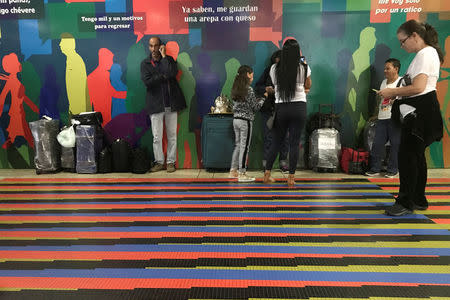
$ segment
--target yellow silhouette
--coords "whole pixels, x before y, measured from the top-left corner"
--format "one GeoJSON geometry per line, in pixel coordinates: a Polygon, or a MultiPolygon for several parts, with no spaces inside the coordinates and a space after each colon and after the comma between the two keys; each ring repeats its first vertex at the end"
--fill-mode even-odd
{"type": "Polygon", "coordinates": [[[62,52],[67,58],[66,61],[66,75],[65,73],[67,95],[69,103],[69,111],[73,114],[78,114],[86,111],[90,111],[91,109],[87,85],[87,78],[85,64],[82,58],[75,50],[75,39],[70,33],[63,33],[61,36],[61,41],[59,45],[62,52]]]}

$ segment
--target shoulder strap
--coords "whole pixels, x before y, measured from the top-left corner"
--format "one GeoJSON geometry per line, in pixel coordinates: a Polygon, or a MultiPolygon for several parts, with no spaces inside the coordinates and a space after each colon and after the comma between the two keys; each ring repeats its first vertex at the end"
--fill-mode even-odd
{"type": "Polygon", "coordinates": [[[403,79],[403,77],[400,77],[397,83],[396,87],[400,87],[401,83],[401,82],[403,79]]]}

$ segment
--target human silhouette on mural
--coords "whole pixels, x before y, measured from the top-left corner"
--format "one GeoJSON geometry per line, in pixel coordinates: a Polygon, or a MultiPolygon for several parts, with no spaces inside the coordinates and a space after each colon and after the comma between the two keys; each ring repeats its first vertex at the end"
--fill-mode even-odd
{"type": "MultiPolygon", "coordinates": [[[[444,60],[441,66],[441,72],[439,81],[438,81],[436,90],[438,99],[440,105],[443,118],[444,131],[443,138],[440,143],[435,143],[430,146],[430,151],[437,152],[432,150],[434,147],[438,147],[442,142],[442,153],[438,156],[442,155],[442,165],[438,165],[438,167],[443,167],[447,168],[450,167],[450,102],[450,91],[449,87],[450,77],[450,36],[448,36],[445,41],[445,53],[444,60]]],[[[433,152],[432,156],[436,154],[433,152]]]]}
{"type": "Polygon", "coordinates": [[[15,53],[11,53],[4,56],[2,60],[2,66],[5,72],[6,72],[10,75],[0,74],[0,80],[4,80],[6,82],[0,95],[0,115],[3,111],[3,110],[7,94],[10,93],[11,99],[10,107],[8,113],[10,117],[9,124],[6,130],[8,132],[8,136],[2,147],[5,149],[9,148],[15,141],[17,137],[22,136],[33,149],[34,145],[31,132],[26,119],[23,103],[25,102],[34,112],[39,113],[39,108],[25,95],[25,88],[18,78],[18,73],[22,71],[22,66],[18,59],[17,55],[15,53]]]}
{"type": "Polygon", "coordinates": [[[101,112],[103,119],[102,125],[107,124],[111,119],[112,98],[126,99],[127,91],[117,91],[112,85],[110,79],[110,70],[113,64],[113,60],[114,54],[106,48],[101,48],[98,52],[99,62],[97,67],[93,72],[88,75],[87,80],[90,98],[90,103],[95,111],[101,112]]]}
{"type": "Polygon", "coordinates": [[[201,72],[199,76],[197,76],[196,86],[195,89],[197,97],[197,104],[198,102],[197,110],[200,121],[210,110],[211,106],[214,106],[214,101],[216,97],[220,95],[220,80],[219,75],[211,70],[211,58],[206,52],[202,52],[197,55],[197,65],[201,72]]]}
{"type": "Polygon", "coordinates": [[[360,34],[360,47],[352,54],[351,71],[348,76],[346,97],[341,118],[343,127],[343,145],[351,147],[357,146],[361,131],[364,127],[366,121],[369,117],[368,104],[367,98],[369,94],[370,86],[370,52],[374,49],[376,40],[374,27],[365,27],[360,34]]]}
{"type": "Polygon", "coordinates": [[[60,115],[58,107],[58,102],[60,95],[60,88],[57,83],[55,70],[52,65],[48,64],[45,69],[45,81],[43,86],[40,91],[39,104],[39,116],[41,119],[44,115],[52,118],[53,119],[60,119],[60,115]]]}
{"type": "MultiPolygon", "coordinates": [[[[113,64],[110,71],[110,75],[111,85],[118,91],[126,91],[128,90],[127,86],[123,83],[121,78],[122,78],[123,73],[122,69],[120,65],[115,63],[116,64],[113,64]]],[[[117,116],[124,113],[127,113],[126,102],[122,99],[113,97],[112,99],[111,118],[113,119],[117,116]]]]}
{"type": "Polygon", "coordinates": [[[78,114],[82,112],[90,111],[91,109],[89,102],[89,96],[86,83],[87,78],[85,64],[82,58],[75,50],[75,38],[69,33],[63,33],[61,36],[61,41],[59,45],[62,52],[67,57],[66,62],[66,71],[65,75],[67,95],[69,103],[69,111],[73,114],[78,114]]]}
{"type": "Polygon", "coordinates": [[[147,132],[150,127],[150,120],[145,110],[140,111],[142,112],[136,113],[123,113],[119,115],[114,118],[104,126],[104,129],[107,143],[110,144],[119,138],[124,139],[133,147],[137,146],[142,136],[147,132]]]}
{"type": "Polygon", "coordinates": [[[190,117],[191,105],[197,100],[195,98],[196,82],[191,70],[192,66],[192,62],[188,53],[183,52],[178,57],[177,61],[179,70],[181,71],[181,75],[179,82],[180,87],[186,99],[187,109],[180,112],[178,120],[179,124],[179,131],[178,148],[179,164],[183,163],[183,168],[200,168],[200,163],[201,159],[198,155],[198,151],[197,146],[200,145],[200,141],[196,141],[196,136],[194,130],[189,126],[190,122],[190,117]]]}

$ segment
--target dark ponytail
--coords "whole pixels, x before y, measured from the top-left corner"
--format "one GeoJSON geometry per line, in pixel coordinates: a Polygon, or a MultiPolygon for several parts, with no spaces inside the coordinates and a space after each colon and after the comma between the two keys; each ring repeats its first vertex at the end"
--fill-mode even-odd
{"type": "Polygon", "coordinates": [[[403,32],[409,36],[416,32],[424,41],[428,45],[436,49],[439,57],[440,62],[442,63],[444,59],[444,56],[439,44],[438,35],[434,27],[429,24],[425,23],[421,23],[415,20],[409,20],[401,25],[396,32],[403,32]]]}
{"type": "Polygon", "coordinates": [[[439,44],[438,37],[438,35],[434,27],[426,23],[424,24],[425,28],[425,35],[424,40],[426,44],[431,46],[436,49],[437,52],[441,63],[444,61],[444,56],[439,44]]]}

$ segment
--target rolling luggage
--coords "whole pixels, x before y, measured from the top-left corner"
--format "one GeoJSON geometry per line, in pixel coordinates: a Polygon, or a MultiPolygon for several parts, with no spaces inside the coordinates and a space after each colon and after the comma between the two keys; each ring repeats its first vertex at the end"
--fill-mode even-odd
{"type": "Polygon", "coordinates": [[[59,127],[60,121],[56,119],[43,119],[28,123],[34,140],[35,148],[34,165],[35,163],[36,174],[53,173],[59,171],[61,167],[61,147],[57,140],[57,136],[59,132],[59,127]]]}
{"type": "Polygon", "coordinates": [[[309,146],[309,162],[310,166],[314,171],[323,172],[337,172],[339,168],[339,160],[341,147],[339,131],[333,128],[321,128],[313,131],[310,137],[309,146]]]}
{"type": "Polygon", "coordinates": [[[202,157],[202,164],[205,169],[230,169],[231,161],[234,145],[233,114],[210,114],[204,116],[202,124],[201,135],[202,157]]]}
{"type": "Polygon", "coordinates": [[[101,133],[101,129],[94,125],[78,125],[76,128],[76,172],[88,174],[97,173],[97,163],[98,155],[102,148],[103,140],[103,136],[101,133]]]}

